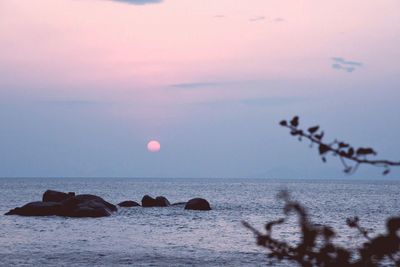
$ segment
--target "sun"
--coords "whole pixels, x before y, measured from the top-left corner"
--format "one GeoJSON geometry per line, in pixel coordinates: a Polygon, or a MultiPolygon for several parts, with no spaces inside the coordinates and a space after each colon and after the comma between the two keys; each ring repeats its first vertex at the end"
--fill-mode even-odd
{"type": "Polygon", "coordinates": [[[152,140],[148,142],[147,146],[147,150],[150,152],[159,152],[161,147],[160,142],[156,140],[152,140]]]}

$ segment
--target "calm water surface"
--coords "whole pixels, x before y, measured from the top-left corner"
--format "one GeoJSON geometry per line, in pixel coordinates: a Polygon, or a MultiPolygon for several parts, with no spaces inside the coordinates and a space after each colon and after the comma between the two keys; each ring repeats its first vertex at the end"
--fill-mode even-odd
{"type": "MultiPolygon", "coordinates": [[[[248,221],[261,230],[266,221],[282,217],[282,202],[276,199],[276,194],[282,189],[289,189],[295,198],[307,206],[315,223],[326,223],[336,228],[341,235],[337,237],[336,242],[346,244],[357,244],[362,239],[344,224],[346,218],[356,215],[360,217],[362,224],[378,232],[382,231],[386,217],[400,214],[398,207],[400,203],[400,183],[384,181],[311,181],[300,180],[290,181],[235,179],[158,179],[54,178],[38,179],[0,179],[0,213],[3,214],[13,208],[35,200],[40,200],[43,192],[48,189],[95,194],[115,204],[125,200],[140,201],[144,194],[165,196],[172,202],[182,202],[194,197],[203,197],[209,200],[213,209],[209,212],[185,211],[182,206],[163,208],[122,208],[111,217],[88,219],[77,218],[0,216],[0,266],[223,266],[261,266],[266,262],[262,249],[256,247],[253,236],[241,224],[242,219],[248,221]]],[[[297,239],[295,223],[280,227],[276,234],[293,242],[297,239]]]]}

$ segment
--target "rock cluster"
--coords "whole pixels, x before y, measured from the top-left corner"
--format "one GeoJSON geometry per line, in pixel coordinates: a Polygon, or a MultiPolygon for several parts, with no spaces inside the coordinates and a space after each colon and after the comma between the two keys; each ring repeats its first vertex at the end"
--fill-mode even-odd
{"type": "MultiPolygon", "coordinates": [[[[103,217],[110,216],[113,212],[117,211],[117,207],[98,196],[86,194],[77,195],[73,192],[66,193],[52,190],[48,190],[43,194],[42,201],[31,202],[21,207],[18,207],[9,211],[5,215],[38,216],[53,216],[76,217],[103,217]]],[[[209,202],[202,198],[194,198],[186,202],[182,202],[171,204],[165,196],[158,196],[154,198],[146,194],[141,201],[141,205],[133,200],[124,201],[118,204],[119,207],[135,207],[140,206],[148,208],[149,207],[163,207],[185,205],[185,210],[199,210],[204,211],[211,210],[209,202]]]]}
{"type": "Polygon", "coordinates": [[[11,210],[4,215],[38,216],[50,216],[54,215],[58,216],[75,217],[101,217],[110,216],[113,212],[117,211],[117,207],[114,205],[95,195],[75,195],[75,193],[66,193],[49,190],[43,194],[42,201],[31,202],[23,206],[11,210]]]}

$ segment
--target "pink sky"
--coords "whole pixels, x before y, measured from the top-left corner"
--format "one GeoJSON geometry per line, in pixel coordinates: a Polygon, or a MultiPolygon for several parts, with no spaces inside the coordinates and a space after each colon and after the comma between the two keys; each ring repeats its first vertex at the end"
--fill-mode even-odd
{"type": "MultiPolygon", "coordinates": [[[[224,105],[229,102],[271,98],[283,99],[317,97],[329,97],[333,95],[366,93],[373,100],[380,90],[387,90],[388,101],[394,96],[393,85],[398,84],[400,53],[400,2],[396,0],[370,1],[317,1],[263,0],[243,1],[221,0],[166,0],[161,3],[138,5],[109,0],[40,0],[36,1],[0,1],[0,97],[3,101],[36,102],[67,101],[109,103],[108,107],[101,110],[100,114],[113,120],[139,126],[142,136],[162,138],[164,133],[180,127],[190,120],[213,120],[196,105],[219,103],[217,112],[223,121],[234,119],[224,105]],[[332,68],[332,57],[342,57],[346,60],[362,63],[352,73],[332,68]],[[366,85],[377,86],[364,91],[366,85]]],[[[249,110],[240,110],[242,116],[252,116],[249,110]]],[[[335,107],[325,106],[333,111],[335,107]]]]}
{"type": "Polygon", "coordinates": [[[246,1],[219,0],[185,1],[166,1],[162,4],[142,5],[132,5],[104,0],[70,1],[49,1],[3,1],[0,26],[1,36],[0,53],[2,64],[25,79],[36,83],[63,84],[67,82],[75,85],[105,83],[127,83],[136,86],[163,86],[175,83],[209,80],[230,80],[234,77],[239,80],[254,80],[274,78],[308,78],[314,75],[330,77],[334,75],[329,68],[329,58],[338,55],[355,60],[368,62],[368,72],[376,74],[376,69],[386,73],[395,73],[398,67],[384,58],[399,57],[398,49],[400,20],[398,13],[400,6],[399,1],[334,1],[330,2],[308,1],[246,1]],[[252,22],[248,20],[262,16],[265,19],[252,22]],[[283,18],[282,22],[273,22],[277,18],[283,18]],[[214,18],[215,15],[224,15],[224,18],[214,18]],[[377,50],[382,53],[370,53],[377,50]]]}

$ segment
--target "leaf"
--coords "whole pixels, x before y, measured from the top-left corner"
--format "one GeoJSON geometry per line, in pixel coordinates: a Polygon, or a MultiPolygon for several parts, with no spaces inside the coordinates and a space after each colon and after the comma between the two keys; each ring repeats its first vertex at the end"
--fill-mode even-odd
{"type": "Polygon", "coordinates": [[[302,136],[300,135],[303,135],[303,131],[301,130],[293,130],[289,133],[294,136],[298,135],[302,136]]]}
{"type": "Polygon", "coordinates": [[[281,126],[287,126],[287,121],[286,120],[282,120],[280,123],[281,126]]]}
{"type": "Polygon", "coordinates": [[[322,230],[322,232],[323,236],[327,239],[329,239],[335,236],[335,233],[333,229],[327,226],[324,226],[322,230]]]}
{"type": "Polygon", "coordinates": [[[352,169],[352,167],[348,166],[350,167],[346,167],[344,170],[344,172],[348,174],[349,173],[351,173],[352,169]]]}
{"type": "Polygon", "coordinates": [[[324,135],[324,132],[323,131],[318,135],[314,135],[315,138],[320,141],[320,139],[321,141],[324,135]]]}
{"type": "Polygon", "coordinates": [[[328,160],[324,157],[321,157],[322,160],[325,164],[327,161],[328,160]]]}
{"type": "Polygon", "coordinates": [[[349,147],[349,144],[342,142],[341,142],[338,144],[339,148],[345,148],[349,147]]]}
{"type": "Polygon", "coordinates": [[[347,156],[348,157],[350,158],[353,157],[354,153],[354,149],[355,148],[351,147],[348,149],[347,156]]]}
{"type": "Polygon", "coordinates": [[[326,153],[330,150],[330,147],[324,144],[320,144],[319,147],[319,153],[320,155],[324,155],[326,153]]]}
{"type": "Polygon", "coordinates": [[[358,148],[356,152],[357,155],[369,155],[371,154],[376,155],[377,153],[371,148],[358,148]]]}
{"type": "Polygon", "coordinates": [[[384,175],[388,175],[390,173],[390,169],[386,169],[382,174],[384,175]]]}
{"type": "Polygon", "coordinates": [[[293,118],[290,122],[291,126],[296,127],[298,127],[299,123],[299,118],[300,117],[297,116],[293,117],[293,118]]]}
{"type": "Polygon", "coordinates": [[[358,226],[359,218],[357,217],[353,217],[355,218],[348,218],[346,219],[346,223],[349,227],[354,228],[358,226]]]}
{"type": "Polygon", "coordinates": [[[315,126],[308,128],[308,132],[312,134],[313,134],[318,131],[319,127],[320,126],[315,126]]]}

